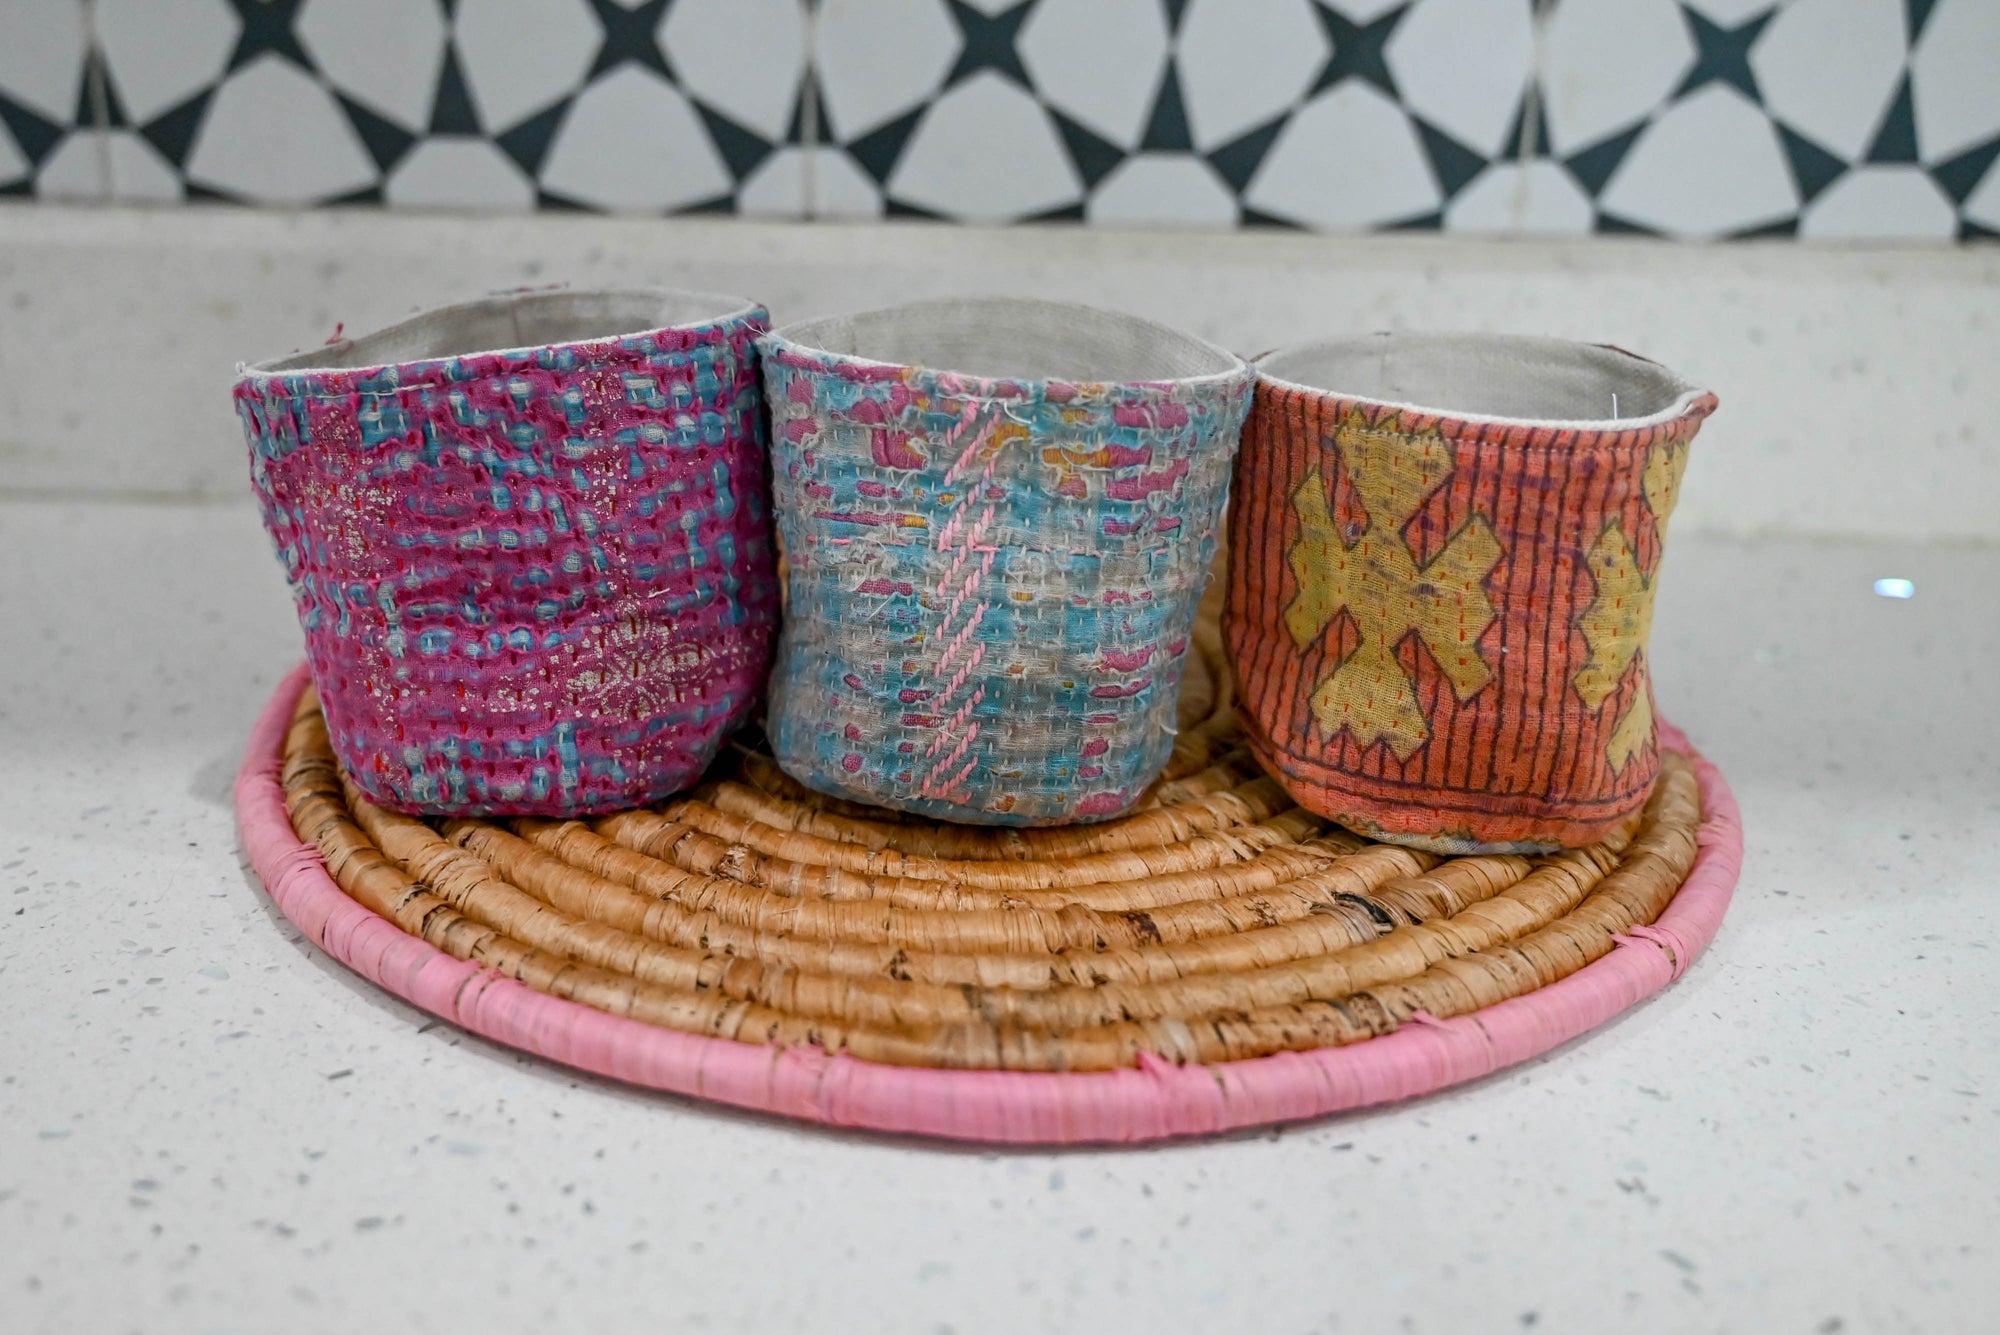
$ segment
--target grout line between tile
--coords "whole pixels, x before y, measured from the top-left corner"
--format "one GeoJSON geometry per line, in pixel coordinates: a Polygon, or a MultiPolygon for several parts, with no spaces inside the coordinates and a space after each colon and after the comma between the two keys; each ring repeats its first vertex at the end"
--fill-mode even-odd
{"type": "Polygon", "coordinates": [[[84,74],[89,102],[93,145],[99,182],[98,201],[104,203],[114,202],[115,185],[111,153],[109,97],[105,79],[106,57],[99,33],[96,0],[80,0],[84,18],[85,52],[84,74]]]}
{"type": "Polygon", "coordinates": [[[816,0],[800,0],[804,12],[805,32],[805,61],[802,74],[801,105],[801,208],[804,221],[816,221],[820,218],[817,184],[817,156],[821,138],[818,70],[818,5],[816,0]]]}
{"type": "Polygon", "coordinates": [[[1514,235],[1526,234],[1532,187],[1532,169],[1534,150],[1541,134],[1542,97],[1547,27],[1556,0],[1531,0],[1531,53],[1528,84],[1523,96],[1521,122],[1514,153],[1517,175],[1510,210],[1510,233],[1514,235]]]}

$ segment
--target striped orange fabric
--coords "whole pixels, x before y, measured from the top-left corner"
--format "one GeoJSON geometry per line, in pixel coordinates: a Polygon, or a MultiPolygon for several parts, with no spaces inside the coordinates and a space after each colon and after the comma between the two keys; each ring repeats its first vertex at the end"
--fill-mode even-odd
{"type": "Polygon", "coordinates": [[[1260,380],[1233,479],[1226,639],[1250,742],[1260,760],[1306,808],[1375,837],[1456,853],[1580,846],[1607,836],[1642,805],[1659,770],[1645,644],[1665,531],[1690,441],[1716,400],[1701,394],[1670,418],[1623,430],[1470,421],[1335,396],[1267,379],[1260,380]]]}

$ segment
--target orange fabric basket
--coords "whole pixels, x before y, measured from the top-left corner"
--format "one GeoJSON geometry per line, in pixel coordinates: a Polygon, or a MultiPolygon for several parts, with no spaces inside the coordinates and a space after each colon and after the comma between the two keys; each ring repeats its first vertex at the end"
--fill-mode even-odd
{"type": "Polygon", "coordinates": [[[1233,479],[1226,641],[1251,749],[1303,807],[1374,837],[1448,853],[1521,852],[1587,845],[1609,834],[1641,808],[1660,768],[1646,646],[1666,530],[1692,438],[1717,400],[1653,363],[1612,348],[1525,337],[1388,335],[1301,345],[1265,357],[1233,479]]]}

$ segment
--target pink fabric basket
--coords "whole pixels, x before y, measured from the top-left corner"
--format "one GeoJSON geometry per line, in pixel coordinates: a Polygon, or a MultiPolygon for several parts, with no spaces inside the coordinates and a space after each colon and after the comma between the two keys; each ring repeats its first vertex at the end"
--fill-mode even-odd
{"type": "MultiPolygon", "coordinates": [[[[545,995],[476,964],[455,959],[363,907],[338,889],[313,846],[301,842],[292,829],[278,775],[285,736],[307,678],[303,667],[281,684],[253,731],[236,788],[239,830],[248,857],[279,909],[320,947],[385,990],[439,1017],[500,1043],[628,1083],[833,1125],[974,1141],[1033,1143],[1135,1142],[1292,1121],[1436,1091],[1538,1056],[1612,1019],[1682,976],[1717,931],[1737,879],[1743,849],[1737,805],[1718,770],[1696,756],[1703,812],[1696,862],[1658,922],[1627,933],[1610,954],[1537,991],[1447,1021],[1421,1017],[1391,1034],[1356,1044],[1213,1065],[1178,1065],[1148,1056],[1134,1069],[1070,1074],[932,1070],[881,1065],[808,1047],[776,1048],[671,1031],[545,995]]],[[[1660,745],[1693,754],[1679,730],[1660,724],[1660,745]]]]}
{"type": "Polygon", "coordinates": [[[433,311],[365,337],[244,369],[234,392],[264,519],[287,571],[337,756],[373,802],[414,814],[572,816],[643,805],[693,782],[759,698],[779,607],[769,521],[766,435],[755,340],[769,325],[763,308],[734,298],[649,291],[517,293],[433,311]]]}

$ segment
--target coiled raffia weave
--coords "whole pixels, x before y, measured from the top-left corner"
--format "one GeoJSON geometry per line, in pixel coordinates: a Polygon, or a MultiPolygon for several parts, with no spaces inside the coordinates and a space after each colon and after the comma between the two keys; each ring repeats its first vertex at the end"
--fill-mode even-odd
{"type": "Polygon", "coordinates": [[[503,1037],[594,1070],[824,1120],[996,1139],[1121,1139],[1292,1117],[1439,1086],[1512,1060],[1500,1015],[1547,997],[1523,1046],[1543,1051],[1678,976],[1713,931],[1736,872],[1735,814],[1717,775],[1674,751],[1642,817],[1610,841],[1557,855],[1455,858],[1368,842],[1299,811],[1242,753],[1209,608],[1183,700],[1183,725],[1167,775],[1132,816],[1092,828],[1003,830],[937,825],[806,793],[757,750],[740,747],[690,794],[657,807],[590,821],[419,821],[368,804],[339,773],[311,690],[299,691],[280,754],[248,765],[239,795],[253,860],[288,912],[328,948],[407,997],[425,993],[424,973],[478,966],[452,986],[448,1010],[464,1024],[471,981],[507,978],[554,999],[572,1032],[550,1040],[553,1013],[503,1037]],[[936,1086],[910,1106],[840,1115],[769,1087],[747,1094],[735,1054],[761,1050],[777,1061],[835,1062],[821,1074],[932,1066],[918,1077],[1067,1081],[1149,1076],[1088,1116],[1063,1114],[1063,1100],[1030,1084],[936,1086]],[[1271,1068],[1257,1060],[1326,1062],[1347,1045],[1398,1051],[1475,1012],[1487,1051],[1354,1090],[1312,1064],[1271,1068]],[[1297,1090],[1215,1112],[1202,1093],[1183,1092],[1195,1121],[1162,1107],[1160,1081],[1183,1062],[1273,1077],[1297,1090]],[[297,844],[287,853],[254,825],[255,803],[278,786],[297,844]],[[318,900],[307,912],[291,882],[323,868],[362,916],[318,900]],[[664,1079],[658,1061],[604,1048],[614,1030],[628,1046],[655,1032],[681,1079],[664,1079]],[[1704,858],[1703,886],[1681,921],[1653,925],[1704,858]],[[995,1096],[1041,1109],[1017,1126],[994,1119],[995,1096]],[[404,951],[364,918],[412,938],[404,951]]]}

